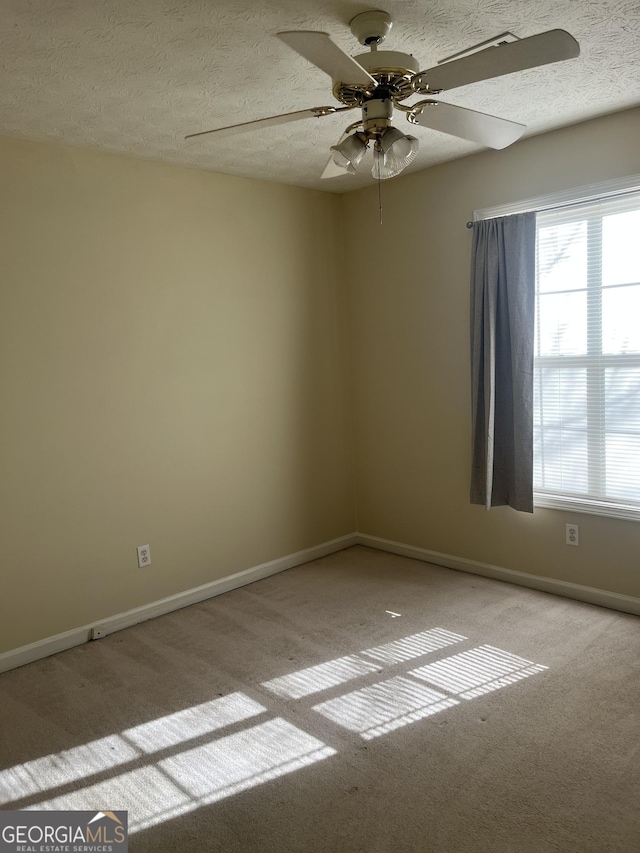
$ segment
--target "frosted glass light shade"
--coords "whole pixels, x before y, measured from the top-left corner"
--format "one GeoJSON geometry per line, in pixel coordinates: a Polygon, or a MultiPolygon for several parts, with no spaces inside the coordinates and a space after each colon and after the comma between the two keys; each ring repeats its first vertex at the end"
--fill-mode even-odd
{"type": "Polygon", "coordinates": [[[374,149],[374,161],[372,173],[375,178],[386,179],[398,175],[414,159],[418,152],[419,144],[415,137],[404,134],[395,128],[390,127],[381,134],[379,145],[374,149]]]}
{"type": "Polygon", "coordinates": [[[356,167],[362,159],[367,149],[367,140],[357,133],[347,137],[341,142],[331,148],[333,162],[339,167],[344,169],[351,174],[355,173],[356,167]]]}

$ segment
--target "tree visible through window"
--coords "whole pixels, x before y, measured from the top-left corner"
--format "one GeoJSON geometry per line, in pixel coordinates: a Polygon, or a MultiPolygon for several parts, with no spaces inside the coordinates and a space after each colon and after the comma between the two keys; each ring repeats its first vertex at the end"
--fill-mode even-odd
{"type": "Polygon", "coordinates": [[[640,191],[537,213],[536,334],[534,368],[534,488],[537,505],[560,505],[565,501],[589,511],[640,518],[640,191]]]}

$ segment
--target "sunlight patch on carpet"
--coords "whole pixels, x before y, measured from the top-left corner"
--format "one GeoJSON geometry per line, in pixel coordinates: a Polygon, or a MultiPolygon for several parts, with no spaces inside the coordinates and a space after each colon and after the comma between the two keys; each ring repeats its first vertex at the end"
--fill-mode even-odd
{"type": "Polygon", "coordinates": [[[536,673],[544,671],[547,667],[488,645],[484,645],[410,671],[411,675],[468,700],[516,682],[536,673]]]}
{"type": "Polygon", "coordinates": [[[411,635],[398,640],[365,650],[362,654],[386,664],[393,664],[431,653],[456,643],[466,640],[465,636],[438,628],[429,630],[411,635]]]}
{"type": "Polygon", "coordinates": [[[52,788],[75,782],[88,776],[106,771],[136,759],[140,754],[136,748],[122,739],[119,735],[111,735],[63,751],[38,758],[0,771],[0,804],[7,804],[18,797],[25,798],[52,788]]]}
{"type": "MultiPolygon", "coordinates": [[[[416,667],[416,658],[435,653],[468,639],[461,634],[434,628],[266,681],[262,684],[272,695],[262,703],[239,691],[130,727],[121,732],[0,771],[0,806],[49,810],[102,810],[107,803],[110,809],[129,811],[131,832],[140,831],[263,784],[338,754],[335,749],[278,715],[278,696],[286,700],[279,713],[289,715],[290,702],[362,678],[361,686],[315,704],[311,711],[368,741],[517,682],[546,670],[546,666],[486,644],[416,667]],[[388,667],[401,673],[380,675],[388,667]],[[29,799],[49,798],[33,804],[29,799]]],[[[313,727],[313,713],[305,718],[307,727],[313,727]]]]}
{"type": "Polygon", "coordinates": [[[314,706],[313,710],[345,728],[358,733],[365,739],[371,739],[459,704],[458,700],[448,697],[444,694],[420,684],[403,676],[398,676],[361,689],[314,706]]]}
{"type": "Polygon", "coordinates": [[[149,765],[122,773],[80,789],[29,806],[26,810],[100,810],[107,803],[110,809],[117,811],[126,810],[129,814],[129,832],[160,823],[195,809],[197,805],[183,790],[154,765],[149,765]]]}
{"type": "Polygon", "coordinates": [[[275,718],[243,731],[161,761],[159,767],[184,790],[199,800],[200,804],[207,804],[255,786],[335,754],[335,750],[281,718],[275,718]]]}
{"type": "Polygon", "coordinates": [[[204,735],[268,711],[265,707],[242,693],[236,692],[133,727],[122,732],[122,736],[133,743],[144,752],[153,752],[182,743],[190,739],[204,735]]]}
{"type": "Polygon", "coordinates": [[[280,696],[296,699],[321,691],[348,681],[366,674],[380,671],[382,667],[362,659],[355,655],[348,655],[280,677],[262,683],[262,686],[280,696]]]}
{"type": "Polygon", "coordinates": [[[266,711],[265,707],[241,693],[237,692],[170,714],[106,737],[0,771],[0,804],[5,804],[18,798],[22,799],[48,790],[70,784],[93,775],[104,773],[124,764],[136,761],[145,753],[156,752],[253,717],[266,711]]]}
{"type": "Polygon", "coordinates": [[[184,751],[150,765],[125,772],[75,791],[29,806],[29,810],[96,810],[106,802],[115,810],[129,811],[129,829],[131,833],[142,830],[247,790],[315,763],[336,754],[335,750],[281,718],[276,718],[204,745],[184,751]]]}

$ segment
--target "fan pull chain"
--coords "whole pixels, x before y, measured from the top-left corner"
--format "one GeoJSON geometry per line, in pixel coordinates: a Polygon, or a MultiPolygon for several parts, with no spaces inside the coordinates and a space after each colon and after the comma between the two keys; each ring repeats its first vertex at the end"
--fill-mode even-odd
{"type": "MultiPolygon", "coordinates": [[[[380,153],[380,152],[377,148],[378,156],[376,159],[377,170],[378,186],[379,216],[380,214],[380,226],[384,225],[383,224],[383,210],[382,206],[381,181],[380,153]]],[[[380,144],[377,141],[376,146],[380,144]]]]}

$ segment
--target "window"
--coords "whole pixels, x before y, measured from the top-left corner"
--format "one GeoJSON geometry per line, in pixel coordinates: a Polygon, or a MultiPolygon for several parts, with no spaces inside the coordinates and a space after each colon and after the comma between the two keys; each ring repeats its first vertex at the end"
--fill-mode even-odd
{"type": "Polygon", "coordinates": [[[640,519],[640,190],[551,208],[537,213],[536,328],[534,368],[534,504],[640,519]]]}

